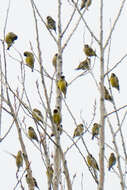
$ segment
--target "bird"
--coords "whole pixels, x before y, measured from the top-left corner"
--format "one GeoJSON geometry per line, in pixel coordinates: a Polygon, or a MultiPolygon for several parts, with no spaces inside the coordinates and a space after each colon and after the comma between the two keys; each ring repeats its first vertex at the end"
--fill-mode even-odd
{"type": "Polygon", "coordinates": [[[53,172],[52,164],[48,166],[47,169],[46,173],[48,180],[48,184],[50,188],[48,189],[51,189],[51,187],[53,176],[54,170],[53,172]]]}
{"type": "Polygon", "coordinates": [[[43,121],[43,117],[41,111],[36,108],[34,108],[32,112],[32,116],[35,120],[39,121],[43,121]]]}
{"type": "Polygon", "coordinates": [[[61,116],[59,109],[54,109],[53,112],[53,122],[58,126],[61,122],[62,119],[61,116]]]}
{"type": "Polygon", "coordinates": [[[89,70],[90,68],[90,59],[87,57],[84,61],[80,62],[80,63],[76,69],[77,70],[89,70]]]}
{"type": "Polygon", "coordinates": [[[92,129],[92,141],[96,135],[97,137],[99,133],[100,124],[96,123],[94,123],[92,129]]]}
{"type": "Polygon", "coordinates": [[[73,138],[79,136],[83,134],[84,128],[83,124],[79,124],[79,126],[78,124],[74,131],[73,138]]]}
{"type": "Polygon", "coordinates": [[[114,165],[116,164],[116,158],[114,154],[115,153],[111,153],[109,159],[108,164],[108,168],[109,172],[110,170],[113,166],[114,165]]]}
{"type": "Polygon", "coordinates": [[[85,44],[84,47],[83,52],[84,50],[85,55],[88,57],[97,56],[94,50],[87,44],[85,44]]]}
{"type": "Polygon", "coordinates": [[[38,143],[38,139],[36,134],[34,128],[30,126],[28,129],[28,137],[32,140],[36,140],[38,143]]]}
{"type": "Polygon", "coordinates": [[[57,85],[60,91],[64,94],[64,98],[66,98],[67,88],[68,85],[65,79],[65,75],[64,77],[63,75],[59,77],[61,78],[58,80],[57,85]]]}
{"type": "Polygon", "coordinates": [[[88,7],[91,5],[91,1],[93,0],[82,0],[80,10],[82,10],[85,6],[88,11],[88,7]]]}
{"type": "Polygon", "coordinates": [[[91,155],[93,154],[88,154],[87,156],[87,160],[88,166],[93,168],[94,169],[99,171],[99,168],[97,162],[93,156],[91,155]]]}
{"type": "Polygon", "coordinates": [[[15,158],[17,169],[17,173],[19,170],[19,168],[23,166],[23,157],[22,152],[20,149],[17,153],[17,155],[15,155],[7,151],[5,151],[6,153],[12,156],[13,156],[14,160],[15,158]]]}
{"type": "Polygon", "coordinates": [[[34,187],[35,187],[39,189],[36,179],[34,177],[32,177],[32,180],[28,176],[27,174],[25,176],[26,177],[26,182],[27,182],[27,184],[32,184],[33,183],[34,187]],[[33,180],[33,181],[32,180],[33,180]]]}
{"type": "Polygon", "coordinates": [[[113,100],[110,94],[109,93],[109,92],[105,86],[104,87],[104,99],[107,100],[111,101],[112,103],[113,100]]]}
{"type": "Polygon", "coordinates": [[[57,61],[58,53],[57,53],[53,56],[52,60],[52,64],[54,67],[56,72],[57,66],[57,61]]]}
{"type": "Polygon", "coordinates": [[[110,77],[110,82],[112,87],[116,88],[118,91],[120,90],[118,77],[113,73],[112,73],[110,77]]]}
{"type": "Polygon", "coordinates": [[[14,33],[13,32],[9,32],[5,37],[5,41],[7,44],[7,50],[9,50],[12,45],[13,44],[16,39],[17,41],[18,36],[14,33]]]}
{"type": "Polygon", "coordinates": [[[25,62],[26,60],[26,65],[31,68],[31,69],[33,73],[34,65],[34,61],[35,61],[33,53],[28,51],[25,51],[24,54],[25,58],[26,56],[25,62]]]}
{"type": "Polygon", "coordinates": [[[19,150],[16,156],[16,165],[19,171],[19,168],[23,166],[23,161],[22,152],[19,150]]]}
{"type": "Polygon", "coordinates": [[[56,33],[56,23],[54,19],[50,16],[48,16],[46,17],[47,21],[47,25],[46,23],[48,29],[54,30],[56,33]]]}

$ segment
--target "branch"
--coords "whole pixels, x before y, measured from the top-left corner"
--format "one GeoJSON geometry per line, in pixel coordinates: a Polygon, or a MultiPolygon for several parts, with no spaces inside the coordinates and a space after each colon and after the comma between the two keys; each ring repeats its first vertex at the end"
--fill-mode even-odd
{"type": "Polygon", "coordinates": [[[104,57],[103,40],[103,0],[101,0],[100,3],[100,125],[102,126],[99,131],[99,137],[100,135],[99,144],[99,157],[100,173],[100,177],[99,181],[98,190],[103,190],[104,186],[104,157],[105,145],[104,147],[105,139],[105,130],[104,132],[105,124],[105,119],[104,117],[105,113],[104,96],[104,57]]]}
{"type": "Polygon", "coordinates": [[[119,10],[116,18],[111,29],[107,39],[104,46],[104,50],[106,48],[108,44],[113,32],[118,21],[122,12],[124,5],[126,1],[127,0],[123,0],[122,2],[119,10]]]}

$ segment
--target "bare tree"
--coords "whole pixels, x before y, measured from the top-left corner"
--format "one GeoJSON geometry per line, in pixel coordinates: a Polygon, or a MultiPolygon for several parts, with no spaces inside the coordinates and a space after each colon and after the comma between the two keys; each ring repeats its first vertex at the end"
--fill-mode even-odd
{"type": "Polygon", "coordinates": [[[13,31],[7,31],[9,16],[13,2],[9,0],[3,31],[3,39],[1,39],[0,68],[0,80],[1,84],[0,101],[0,139],[2,143],[7,140],[13,129],[16,135],[12,138],[19,142],[20,149],[13,153],[9,149],[5,151],[15,158],[17,168],[16,173],[16,185],[11,189],[25,189],[27,183],[29,190],[40,189],[47,187],[50,190],[67,189],[69,190],[78,188],[83,189],[89,185],[89,188],[96,184],[98,190],[102,190],[106,188],[107,176],[113,174],[113,179],[117,179],[121,189],[126,189],[126,165],[127,161],[125,124],[126,118],[126,103],[121,105],[116,100],[116,94],[120,96],[120,81],[115,73],[122,64],[126,58],[127,54],[121,55],[111,64],[113,37],[122,14],[124,12],[126,0],[119,2],[119,7],[112,22],[106,14],[105,3],[103,0],[99,1],[98,15],[93,15],[91,23],[89,19],[89,14],[96,14],[92,12],[93,7],[97,2],[90,0],[70,0],[66,1],[58,0],[55,5],[57,12],[55,19],[49,12],[45,18],[39,6],[45,3],[31,0],[29,2],[29,8],[32,13],[32,18],[29,22],[27,28],[24,24],[24,30],[27,30],[29,23],[33,22],[34,40],[28,39],[29,46],[23,51],[17,44],[20,37],[13,31]],[[36,161],[45,177],[38,176],[44,186],[43,188],[34,177],[34,173],[33,164],[35,160],[31,156],[30,150],[40,156],[40,162],[36,161]],[[15,63],[14,71],[10,70],[9,62],[13,62],[12,67],[15,63]],[[9,120],[8,128],[3,130],[3,127],[9,120]],[[79,57],[80,47],[82,59],[77,63],[79,57]],[[68,62],[76,62],[72,70],[72,65],[68,62]],[[41,36],[44,29],[45,37],[41,36]],[[52,51],[52,47],[57,49],[52,51]],[[105,26],[107,22],[109,26],[105,26]],[[76,181],[78,184],[76,188],[76,181]]]}

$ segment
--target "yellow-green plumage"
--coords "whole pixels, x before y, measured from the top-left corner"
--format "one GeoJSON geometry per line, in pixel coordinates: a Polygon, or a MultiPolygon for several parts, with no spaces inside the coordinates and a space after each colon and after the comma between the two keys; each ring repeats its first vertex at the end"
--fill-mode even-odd
{"type": "Polygon", "coordinates": [[[35,140],[38,141],[38,139],[34,129],[32,129],[34,128],[30,126],[28,129],[28,136],[31,140],[35,140]]]}
{"type": "Polygon", "coordinates": [[[107,100],[111,101],[112,103],[113,100],[110,94],[109,93],[109,92],[105,86],[104,87],[104,99],[107,100]]]}
{"type": "Polygon", "coordinates": [[[35,120],[39,121],[43,121],[43,117],[41,111],[36,108],[34,108],[32,112],[32,116],[35,120]]]}
{"type": "Polygon", "coordinates": [[[94,123],[92,129],[92,141],[96,135],[97,137],[99,133],[100,124],[96,123],[94,123]]]}
{"type": "Polygon", "coordinates": [[[47,28],[55,31],[56,33],[56,23],[54,19],[50,16],[47,16],[46,20],[47,18],[47,28]]]}
{"type": "Polygon", "coordinates": [[[32,70],[33,73],[34,65],[34,60],[35,62],[33,53],[26,51],[25,50],[24,55],[26,58],[25,60],[28,67],[30,67],[32,70]]]}
{"type": "Polygon", "coordinates": [[[80,62],[80,63],[76,69],[77,70],[89,70],[90,68],[90,59],[87,57],[84,61],[80,62]]]}
{"type": "Polygon", "coordinates": [[[113,166],[114,165],[116,164],[116,158],[114,154],[115,153],[111,153],[109,159],[108,164],[108,168],[109,172],[110,170],[113,166]]]}
{"type": "Polygon", "coordinates": [[[91,0],[82,0],[81,5],[80,11],[81,10],[86,7],[87,10],[88,8],[91,4],[91,0]]]}
{"type": "Polygon", "coordinates": [[[113,73],[112,72],[110,79],[111,86],[115,88],[119,91],[119,81],[117,76],[113,73]]]}
{"type": "Polygon", "coordinates": [[[65,99],[66,98],[67,86],[67,82],[65,80],[65,76],[61,76],[57,83],[57,85],[59,89],[64,95],[65,99]]]}
{"type": "Polygon", "coordinates": [[[88,156],[87,154],[87,160],[88,166],[93,168],[94,169],[98,170],[99,172],[99,168],[97,162],[93,156],[91,155],[93,154],[89,154],[88,156]]]}
{"type": "Polygon", "coordinates": [[[17,40],[18,36],[12,32],[9,32],[5,37],[5,41],[7,44],[7,49],[8,51],[10,47],[11,47],[15,40],[17,40]]]}
{"type": "Polygon", "coordinates": [[[59,125],[61,122],[61,115],[58,109],[54,109],[53,112],[53,122],[57,125],[59,125]]]}
{"type": "Polygon", "coordinates": [[[19,168],[23,166],[23,161],[22,152],[20,151],[19,150],[16,156],[16,165],[19,171],[19,168]]]}
{"type": "Polygon", "coordinates": [[[76,129],[74,131],[73,138],[79,136],[83,134],[84,128],[83,124],[78,124],[80,125],[77,125],[76,129]]]}
{"type": "Polygon", "coordinates": [[[84,49],[83,49],[86,56],[90,57],[93,56],[97,56],[94,50],[87,44],[85,46],[84,44],[84,49]]]}

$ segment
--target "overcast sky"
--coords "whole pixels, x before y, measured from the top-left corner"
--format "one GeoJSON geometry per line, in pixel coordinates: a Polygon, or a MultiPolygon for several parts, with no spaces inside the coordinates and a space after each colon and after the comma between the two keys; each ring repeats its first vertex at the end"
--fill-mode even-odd
{"type": "MultiPolygon", "coordinates": [[[[72,111],[77,123],[82,123],[81,116],[88,125],[92,119],[93,107],[95,99],[97,103],[96,108],[96,114],[94,122],[99,122],[99,93],[91,74],[88,73],[74,81],[68,88],[66,101],[69,107],[72,111]]],[[[35,53],[37,54],[35,30],[35,25],[31,5],[29,0],[25,0],[19,1],[15,0],[11,0],[11,2],[7,24],[6,33],[13,32],[18,35],[18,40],[16,40],[14,46],[23,56],[23,51],[30,50],[30,46],[29,42],[31,42],[35,53]]],[[[79,62],[84,60],[85,56],[83,50],[83,44],[86,43],[91,44],[91,36],[81,20],[77,29],[65,50],[63,54],[63,72],[68,83],[72,81],[82,71],[77,71],[74,69],[78,66],[79,62]]],[[[0,151],[0,166],[1,170],[0,175],[2,189],[7,190],[13,189],[16,183],[16,179],[15,175],[16,169],[15,160],[3,151],[7,151],[16,154],[20,147],[17,134],[17,131],[14,124],[11,131],[4,141],[1,142],[0,151]]],[[[68,165],[72,180],[73,175],[76,174],[76,176],[73,187],[74,190],[81,189],[81,177],[83,172],[83,189],[95,188],[95,184],[82,158],[74,146],[67,155],[68,165]]],[[[127,53],[126,42],[127,26],[126,28],[127,9],[126,4],[125,7],[118,22],[112,38],[111,50],[109,68],[111,68],[127,53]]],[[[44,66],[51,76],[53,75],[54,69],[51,63],[53,55],[58,51],[55,43],[38,16],[39,33],[43,62],[44,66]]],[[[33,175],[36,179],[41,190],[42,189],[47,187],[47,180],[45,177],[45,168],[42,162],[40,154],[29,140],[24,136],[24,142],[27,143],[27,149],[32,169],[33,175]]],[[[21,86],[20,64],[11,58],[8,54],[9,54],[19,60],[21,59],[19,55],[14,48],[10,48],[10,51],[6,52],[7,62],[8,78],[12,88],[15,90],[16,88],[21,86]]],[[[120,94],[113,88],[113,93],[117,107],[118,108],[121,106],[126,105],[126,100],[127,94],[125,80],[126,82],[127,60],[125,59],[112,71],[119,76],[120,86],[120,94]]],[[[32,108],[37,107],[42,109],[35,85],[37,80],[40,82],[40,74],[36,71],[32,72],[28,67],[25,67],[26,73],[26,80],[25,85],[32,104],[32,108]]],[[[104,44],[109,32],[112,24],[118,12],[120,5],[120,1],[116,0],[115,3],[108,0],[104,2],[104,44]]],[[[89,8],[84,17],[95,35],[99,38],[99,12],[100,0],[93,1],[92,4],[89,8]]],[[[35,2],[44,20],[49,15],[53,17],[57,21],[57,0],[49,1],[51,0],[43,1],[36,0],[35,2]]],[[[63,127],[72,137],[75,125],[63,102],[63,127]]],[[[86,133],[84,136],[84,142],[88,145],[89,150],[98,161],[99,157],[99,148],[97,138],[92,142],[90,133],[86,133]]],[[[118,177],[112,172],[107,172],[107,162],[105,162],[106,180],[105,188],[109,188],[110,187],[120,189],[120,183],[118,177]]],[[[73,6],[69,5],[67,0],[62,1],[62,27],[64,29],[72,12],[73,6]]],[[[3,32],[8,4],[8,0],[1,1],[0,12],[0,39],[3,39],[3,32]]],[[[12,121],[11,117],[3,114],[2,127],[2,137],[9,127],[12,121]]],[[[92,58],[93,72],[98,83],[99,81],[99,71],[100,67],[98,58],[92,58]]],[[[61,137],[61,143],[64,151],[72,143],[64,133],[61,137]]],[[[63,40],[63,45],[75,24],[80,14],[76,13],[75,18],[63,40]]],[[[106,142],[113,146],[109,128],[106,124],[106,142]]],[[[35,125],[31,123],[31,119],[24,114],[21,114],[21,121],[25,115],[25,121],[27,125],[35,125]]],[[[94,39],[92,46],[99,57],[99,48],[94,39]]],[[[109,112],[113,110],[113,106],[110,102],[106,102],[106,107],[109,112]]],[[[87,155],[86,151],[80,140],[78,144],[82,149],[85,157],[87,155]]],[[[52,110],[55,108],[55,93],[53,93],[52,110]]],[[[109,157],[111,150],[106,147],[107,158],[109,157]]],[[[125,109],[119,112],[121,120],[125,111],[125,109]]],[[[40,69],[36,59],[35,65],[35,69],[40,69]]],[[[23,185],[25,185],[25,190],[27,190],[27,186],[24,177],[23,180],[23,185]]],[[[2,44],[0,44],[0,53],[3,57],[2,48],[2,44]]],[[[112,117],[114,123],[114,127],[117,126],[116,120],[112,117]]],[[[50,89],[50,84],[48,80],[46,80],[46,84],[50,89]]],[[[107,64],[107,52],[106,50],[105,65],[107,64]]],[[[49,152],[53,152],[53,146],[49,152]]],[[[126,129],[125,131],[125,137],[127,136],[126,129]]],[[[19,185],[16,190],[20,190],[19,185]]],[[[105,78],[105,84],[108,84],[106,80],[105,78]]],[[[58,35],[53,32],[56,37],[58,35]]],[[[117,171],[117,166],[114,167],[117,171]]],[[[122,127],[125,128],[126,124],[122,127]]],[[[23,169],[19,172],[22,173],[23,169]]]]}

